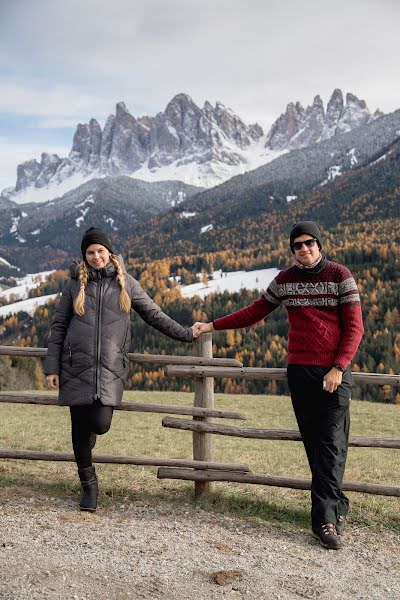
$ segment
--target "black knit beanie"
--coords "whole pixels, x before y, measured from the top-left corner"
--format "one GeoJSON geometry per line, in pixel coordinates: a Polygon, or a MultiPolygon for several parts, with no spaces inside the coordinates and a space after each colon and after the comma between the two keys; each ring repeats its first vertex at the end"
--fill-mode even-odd
{"type": "Polygon", "coordinates": [[[82,255],[85,260],[86,251],[89,246],[93,244],[99,244],[103,246],[108,249],[111,254],[115,254],[110,241],[105,232],[100,229],[92,227],[85,231],[82,239],[81,246],[82,255]]]}
{"type": "Polygon", "coordinates": [[[321,233],[319,227],[317,223],[313,221],[300,221],[293,226],[290,235],[290,244],[291,250],[294,254],[294,248],[293,243],[296,238],[304,234],[308,234],[317,240],[320,251],[322,247],[322,238],[321,233]]]}

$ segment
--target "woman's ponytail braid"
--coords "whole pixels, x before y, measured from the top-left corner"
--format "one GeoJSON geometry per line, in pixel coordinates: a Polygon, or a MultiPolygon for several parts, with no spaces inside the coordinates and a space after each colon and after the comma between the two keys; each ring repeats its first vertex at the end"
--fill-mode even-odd
{"type": "Polygon", "coordinates": [[[114,265],[116,269],[117,273],[117,280],[121,290],[119,298],[119,305],[121,310],[129,313],[131,308],[131,299],[128,293],[125,288],[125,275],[118,261],[117,257],[113,254],[111,254],[110,259],[114,265]]]}
{"type": "Polygon", "coordinates": [[[85,289],[88,279],[88,271],[87,266],[85,261],[82,261],[79,266],[79,273],[78,278],[80,282],[80,290],[75,300],[74,305],[74,310],[79,316],[83,316],[85,312],[85,289]]]}

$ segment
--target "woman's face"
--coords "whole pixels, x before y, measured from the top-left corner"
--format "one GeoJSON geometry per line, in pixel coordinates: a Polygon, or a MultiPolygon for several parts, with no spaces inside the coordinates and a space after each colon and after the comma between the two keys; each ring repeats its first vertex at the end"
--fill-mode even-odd
{"type": "Polygon", "coordinates": [[[90,266],[96,269],[104,268],[109,263],[110,259],[110,253],[108,249],[103,246],[99,244],[91,244],[86,251],[86,260],[89,265],[90,266]]]}

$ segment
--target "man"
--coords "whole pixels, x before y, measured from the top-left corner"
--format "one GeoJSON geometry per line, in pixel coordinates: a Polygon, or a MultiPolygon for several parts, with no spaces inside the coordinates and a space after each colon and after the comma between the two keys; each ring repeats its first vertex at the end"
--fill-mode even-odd
{"type": "Polygon", "coordinates": [[[311,520],[313,533],[324,547],[339,550],[349,504],[348,498],[342,493],[342,483],[347,453],[349,429],[349,404],[352,384],[351,363],[362,337],[363,329],[360,299],[355,281],[348,268],[328,260],[321,254],[322,238],[318,225],[312,221],[302,221],[294,225],[290,234],[290,247],[294,257],[294,265],[278,274],[258,300],[251,305],[210,323],[194,323],[195,331],[201,333],[213,330],[232,329],[250,326],[263,319],[282,303],[286,307],[290,324],[288,343],[288,361],[287,376],[294,410],[312,474],[311,497],[312,501],[311,520]]]}

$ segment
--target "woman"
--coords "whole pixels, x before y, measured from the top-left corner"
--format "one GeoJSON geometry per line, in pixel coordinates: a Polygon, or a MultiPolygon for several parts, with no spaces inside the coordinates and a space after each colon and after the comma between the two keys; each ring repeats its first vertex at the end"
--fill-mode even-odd
{"type": "Polygon", "coordinates": [[[147,295],[138,282],[124,271],[122,260],[116,256],[107,235],[101,230],[92,227],[85,232],[81,244],[82,262],[71,265],[71,278],[64,289],[53,321],[45,366],[48,388],[59,389],[59,404],[70,406],[73,450],[83,491],[80,510],[95,512],[97,507],[98,485],[95,470],[92,464],[92,450],[96,442],[96,435],[106,433],[110,428],[114,407],[120,404],[128,370],[128,353],[130,345],[130,313],[131,307],[150,325],[171,338],[184,342],[191,342],[194,338],[192,328],[185,328],[162,312],[159,306],[147,295]]]}

